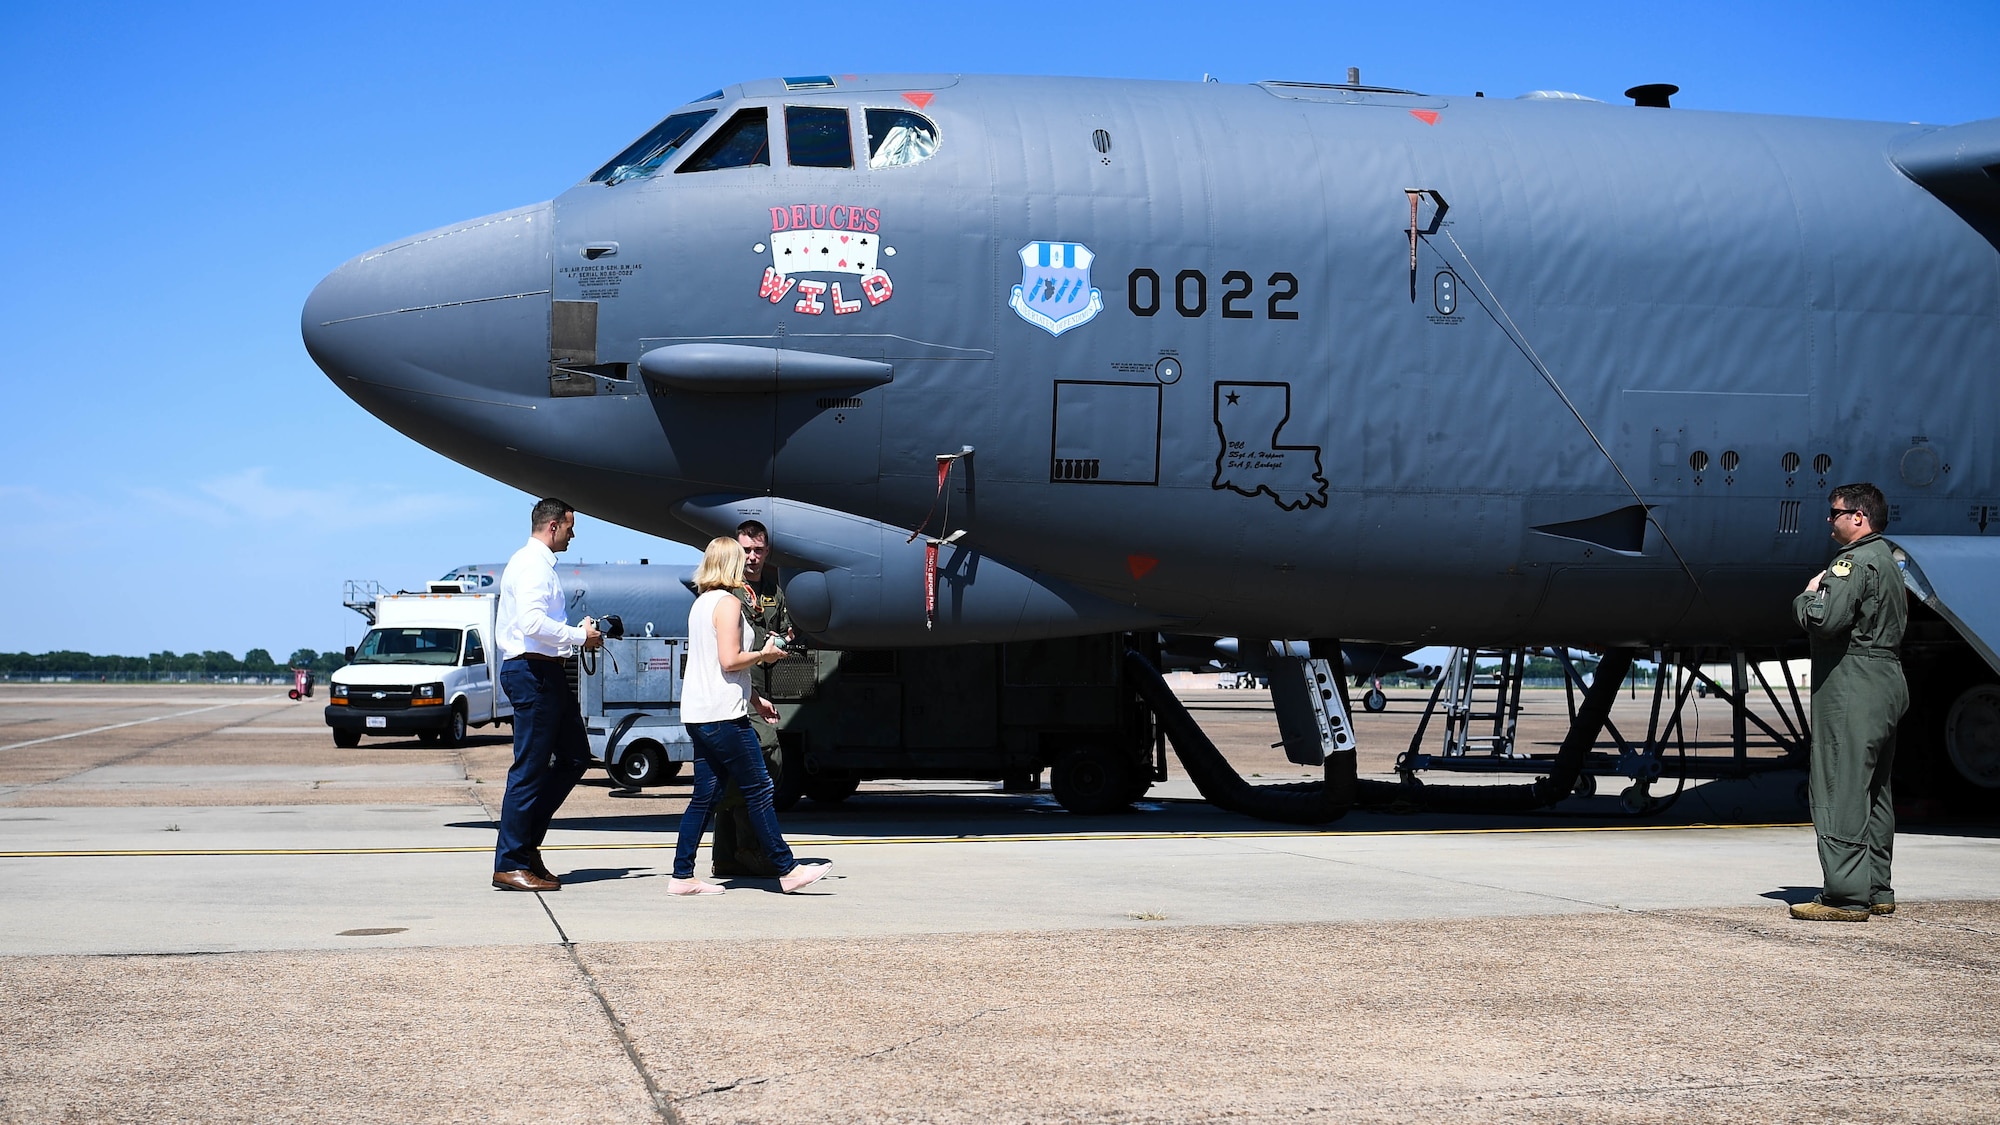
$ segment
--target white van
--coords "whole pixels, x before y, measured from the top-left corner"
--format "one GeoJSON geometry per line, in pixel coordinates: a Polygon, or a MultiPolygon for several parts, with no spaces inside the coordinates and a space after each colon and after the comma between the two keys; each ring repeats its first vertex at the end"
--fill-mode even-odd
{"type": "Polygon", "coordinates": [[[384,595],[376,601],[374,625],[354,649],[347,665],[331,675],[331,703],[324,710],[336,746],[353,749],[365,735],[409,737],[456,746],[463,743],[469,727],[511,721],[512,709],[498,683],[499,655],[494,643],[499,595],[460,592],[458,583],[432,583],[431,592],[384,595]]]}

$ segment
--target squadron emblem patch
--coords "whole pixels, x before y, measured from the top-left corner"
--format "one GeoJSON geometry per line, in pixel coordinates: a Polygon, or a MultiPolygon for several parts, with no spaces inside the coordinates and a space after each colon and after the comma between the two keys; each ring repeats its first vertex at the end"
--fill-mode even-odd
{"type": "Polygon", "coordinates": [[[1846,578],[1850,573],[1853,566],[1852,558],[1842,557],[1832,563],[1828,569],[1830,574],[1835,577],[1846,578]]]}
{"type": "Polygon", "coordinates": [[[1023,267],[1023,282],[1013,287],[1009,304],[1022,319],[1056,336],[1092,320],[1103,307],[1101,291],[1090,286],[1089,268],[1095,256],[1084,244],[1063,242],[1031,242],[1018,251],[1023,267]]]}

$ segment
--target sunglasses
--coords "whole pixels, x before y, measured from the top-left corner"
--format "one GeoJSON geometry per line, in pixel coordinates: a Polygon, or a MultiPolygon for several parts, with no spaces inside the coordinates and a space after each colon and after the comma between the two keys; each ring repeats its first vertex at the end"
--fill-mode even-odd
{"type": "Polygon", "coordinates": [[[1831,508],[1827,517],[1828,521],[1837,521],[1841,516],[1852,514],[1861,514],[1861,510],[1857,509],[1849,509],[1831,508]]]}

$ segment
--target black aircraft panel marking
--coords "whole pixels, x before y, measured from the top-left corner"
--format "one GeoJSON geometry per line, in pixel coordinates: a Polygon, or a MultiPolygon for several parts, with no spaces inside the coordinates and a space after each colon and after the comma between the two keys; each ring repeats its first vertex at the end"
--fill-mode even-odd
{"type": "Polygon", "coordinates": [[[1162,389],[1160,382],[1058,381],[1054,384],[1050,483],[1157,485],[1160,441],[1160,409],[1162,389]]]}
{"type": "Polygon", "coordinates": [[[1282,445],[1278,437],[1289,419],[1291,385],[1283,382],[1219,382],[1214,386],[1215,422],[1220,442],[1212,488],[1237,492],[1245,496],[1268,495],[1283,509],[1289,511],[1327,505],[1328,483],[1322,474],[1319,445],[1282,445]]]}
{"type": "MultiPolygon", "coordinates": [[[[1197,319],[1210,314],[1209,279],[1205,271],[1190,268],[1178,271],[1167,286],[1172,292],[1176,312],[1184,318],[1197,319]]],[[[1137,317],[1152,317],[1161,311],[1163,282],[1159,271],[1139,266],[1128,273],[1128,310],[1137,317]]],[[[1254,279],[1241,269],[1232,269],[1222,275],[1222,284],[1229,287],[1219,303],[1222,317],[1229,319],[1256,319],[1255,305],[1245,306],[1255,293],[1254,279]]],[[[1279,271],[1269,275],[1266,282],[1271,290],[1264,302],[1266,320],[1298,320],[1300,315],[1296,309],[1287,307],[1298,295],[1299,281],[1291,272],[1279,271]]]]}

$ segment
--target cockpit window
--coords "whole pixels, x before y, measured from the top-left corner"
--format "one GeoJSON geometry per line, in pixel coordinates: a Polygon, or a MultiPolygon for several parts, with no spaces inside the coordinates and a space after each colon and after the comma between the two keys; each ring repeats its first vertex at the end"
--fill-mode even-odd
{"type": "Polygon", "coordinates": [[[841,107],[787,106],[785,112],[789,162],[793,167],[848,168],[853,167],[852,144],[848,110],[841,107]]]}
{"type": "Polygon", "coordinates": [[[700,128],[716,115],[716,110],[695,110],[686,114],[676,114],[652,127],[652,131],[638,139],[590,177],[591,184],[617,184],[652,174],[700,128]]]}
{"type": "Polygon", "coordinates": [[[710,109],[674,114],[655,127],[591,176],[589,182],[602,182],[608,186],[652,174],[688,140],[717,111],[710,109]]]}
{"type": "Polygon", "coordinates": [[[724,92],[718,89],[703,97],[692,100],[696,103],[721,100],[724,92]]]}
{"type": "Polygon", "coordinates": [[[866,116],[869,145],[869,168],[875,169],[915,164],[930,157],[937,150],[937,128],[929,119],[910,111],[895,109],[867,109],[866,116]]]}
{"type": "Polygon", "coordinates": [[[753,166],[768,166],[770,162],[767,110],[762,107],[741,109],[694,155],[676,169],[677,173],[697,172],[753,166]]]}

